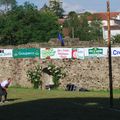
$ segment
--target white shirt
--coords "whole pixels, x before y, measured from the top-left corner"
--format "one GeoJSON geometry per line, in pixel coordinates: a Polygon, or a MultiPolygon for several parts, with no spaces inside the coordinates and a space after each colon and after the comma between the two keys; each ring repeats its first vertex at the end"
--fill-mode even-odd
{"type": "Polygon", "coordinates": [[[8,80],[3,80],[5,81],[1,82],[1,86],[2,88],[7,87],[5,86],[9,84],[8,80]]]}

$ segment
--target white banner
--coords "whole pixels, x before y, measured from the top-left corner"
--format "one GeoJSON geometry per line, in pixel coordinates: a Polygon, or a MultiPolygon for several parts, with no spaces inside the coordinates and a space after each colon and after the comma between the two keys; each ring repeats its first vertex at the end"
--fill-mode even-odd
{"type": "Polygon", "coordinates": [[[48,59],[58,59],[71,58],[72,57],[71,53],[72,55],[72,48],[41,48],[41,58],[43,59],[47,58],[48,59]]]}
{"type": "Polygon", "coordinates": [[[97,47],[95,48],[87,48],[83,49],[85,50],[85,57],[91,58],[92,57],[108,57],[108,53],[107,55],[108,51],[108,48],[106,47],[97,47]]]}
{"type": "Polygon", "coordinates": [[[72,58],[79,59],[84,59],[84,48],[73,48],[72,51],[72,58]]]}
{"type": "Polygon", "coordinates": [[[0,49],[0,57],[13,57],[12,54],[12,49],[0,49]]]}
{"type": "Polygon", "coordinates": [[[120,57],[120,48],[116,47],[117,48],[111,48],[111,56],[116,57],[120,57]]]}

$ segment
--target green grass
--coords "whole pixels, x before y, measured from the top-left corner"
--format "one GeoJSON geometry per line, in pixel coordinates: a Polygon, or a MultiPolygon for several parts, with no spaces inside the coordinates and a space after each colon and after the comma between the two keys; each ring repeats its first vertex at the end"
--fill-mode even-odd
{"type": "Polygon", "coordinates": [[[8,91],[8,95],[9,103],[1,104],[0,107],[0,120],[119,120],[120,118],[120,108],[120,90],[115,90],[114,93],[114,109],[118,109],[119,110],[111,110],[109,106],[109,92],[107,91],[102,91],[82,92],[70,92],[62,90],[41,91],[41,90],[22,88],[9,88],[8,91]]]}

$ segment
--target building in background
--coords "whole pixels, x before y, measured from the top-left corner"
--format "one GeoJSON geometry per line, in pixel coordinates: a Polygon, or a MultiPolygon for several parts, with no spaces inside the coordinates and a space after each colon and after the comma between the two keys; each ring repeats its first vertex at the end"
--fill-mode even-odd
{"type": "MultiPolygon", "coordinates": [[[[103,38],[106,42],[108,38],[108,30],[107,21],[108,17],[106,12],[103,12],[99,13],[94,13],[88,17],[88,22],[90,23],[92,21],[94,17],[96,17],[101,20],[102,24],[102,26],[103,38]]],[[[120,34],[120,12],[111,12],[110,15],[110,23],[111,33],[111,37],[112,37],[116,35],[120,34]]]]}

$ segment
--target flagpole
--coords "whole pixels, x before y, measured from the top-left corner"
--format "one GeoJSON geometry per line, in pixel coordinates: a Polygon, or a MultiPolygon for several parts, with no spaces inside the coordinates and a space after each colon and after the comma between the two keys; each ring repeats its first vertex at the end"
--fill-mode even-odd
{"type": "Polygon", "coordinates": [[[107,0],[107,9],[108,23],[107,21],[108,25],[108,50],[109,58],[108,56],[109,64],[109,81],[110,95],[110,106],[112,109],[113,105],[113,87],[112,74],[112,63],[111,50],[111,35],[110,22],[110,2],[111,1],[107,0]]]}

